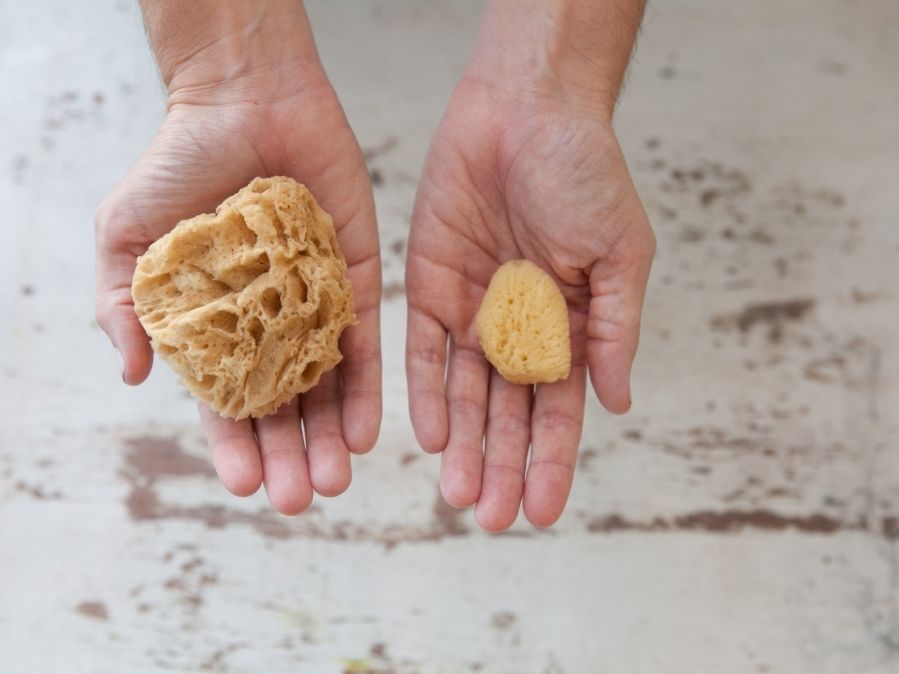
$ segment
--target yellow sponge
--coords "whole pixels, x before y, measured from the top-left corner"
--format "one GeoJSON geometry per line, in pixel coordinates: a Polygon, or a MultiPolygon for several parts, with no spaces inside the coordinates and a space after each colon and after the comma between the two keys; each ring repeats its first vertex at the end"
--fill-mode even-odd
{"type": "Polygon", "coordinates": [[[507,381],[519,384],[549,383],[567,378],[570,372],[571,360],[569,325],[566,301],[552,278],[537,265],[523,259],[508,262],[499,267],[492,277],[476,317],[476,332],[487,359],[507,381]]]}

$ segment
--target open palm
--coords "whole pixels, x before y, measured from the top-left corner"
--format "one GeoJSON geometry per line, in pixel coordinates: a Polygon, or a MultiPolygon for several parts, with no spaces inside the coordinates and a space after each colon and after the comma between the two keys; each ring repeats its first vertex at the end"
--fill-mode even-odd
{"type": "Polygon", "coordinates": [[[97,212],[97,319],[123,357],[123,380],[137,385],[148,376],[153,358],[148,339],[134,313],[130,290],[136,257],[183,218],[209,211],[256,176],[286,175],[304,183],[333,218],[341,248],[347,260],[359,323],[345,332],[339,346],[345,358],[336,370],[326,374],[315,388],[267,418],[237,422],[220,417],[203,404],[199,408],[219,476],[228,489],[241,496],[255,492],[263,481],[272,504],[284,514],[299,513],[310,504],[314,490],[323,495],[337,495],[348,486],[351,475],[349,452],[369,451],[377,436],[381,413],[379,320],[380,262],[373,199],[362,155],[332,89],[323,74],[313,84],[266,102],[247,100],[218,105],[174,104],[153,143],[120,185],[106,199],[97,212]]]}
{"type": "Polygon", "coordinates": [[[612,412],[623,413],[630,407],[629,373],[637,347],[643,298],[656,243],[609,124],[585,111],[548,104],[537,109],[521,105],[509,94],[474,80],[463,80],[456,90],[429,152],[415,203],[406,274],[408,302],[407,370],[411,416],[418,440],[427,452],[442,452],[441,491],[452,506],[464,507],[477,503],[476,517],[483,528],[497,532],[513,524],[523,499],[525,515],[535,525],[548,526],[560,517],[570,490],[582,426],[587,368],[599,400],[612,412]],[[474,332],[474,317],[493,272],[507,260],[527,257],[551,274],[568,300],[573,368],[568,380],[532,387],[507,383],[486,362],[474,332]]]}

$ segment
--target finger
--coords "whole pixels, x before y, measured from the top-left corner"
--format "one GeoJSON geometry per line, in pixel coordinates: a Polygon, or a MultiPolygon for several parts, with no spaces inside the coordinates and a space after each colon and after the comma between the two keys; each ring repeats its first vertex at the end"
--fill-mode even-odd
{"type": "Polygon", "coordinates": [[[339,495],[347,489],[351,480],[351,468],[349,451],[342,434],[341,412],[337,374],[332,370],[322,376],[319,384],[301,396],[300,405],[308,457],[309,469],[311,483],[316,492],[326,497],[339,495]]]}
{"type": "Polygon", "coordinates": [[[249,419],[238,421],[221,417],[205,403],[199,403],[198,408],[201,422],[205,430],[215,469],[224,486],[233,494],[239,496],[249,496],[257,491],[262,481],[262,466],[252,424],[249,419]]]}
{"type": "Polygon", "coordinates": [[[631,242],[618,246],[610,259],[598,262],[592,269],[590,275],[591,298],[587,328],[587,358],[592,384],[597,396],[606,409],[618,414],[627,412],[631,405],[630,374],[638,346],[643,303],[655,246],[655,240],[647,223],[645,230],[631,242]]]}
{"type": "Polygon", "coordinates": [[[523,503],[525,515],[532,524],[539,527],[547,527],[556,522],[562,513],[571,488],[583,421],[586,379],[586,370],[582,351],[578,359],[574,353],[571,372],[567,380],[537,385],[531,421],[532,437],[531,456],[526,475],[523,503]]]}
{"type": "Polygon", "coordinates": [[[269,501],[278,512],[287,515],[296,515],[306,510],[312,502],[313,496],[306,453],[301,431],[300,420],[297,399],[282,405],[274,414],[253,420],[261,458],[263,481],[269,501]]]}
{"type": "Polygon", "coordinates": [[[448,419],[445,387],[447,334],[441,323],[411,305],[408,310],[406,352],[406,366],[410,416],[417,441],[426,452],[435,453],[443,451],[446,447],[448,435],[448,419]]]}
{"type": "Polygon", "coordinates": [[[122,379],[126,384],[135,385],[145,380],[152,366],[153,355],[149,339],[135,314],[131,292],[131,283],[136,259],[133,255],[112,251],[106,251],[98,246],[97,257],[97,284],[96,317],[97,323],[110,339],[119,356],[122,379]]]}
{"type": "Polygon", "coordinates": [[[377,440],[382,414],[380,332],[380,313],[377,305],[359,314],[359,323],[346,331],[341,338],[341,351],[345,357],[339,368],[342,387],[342,420],[343,436],[350,451],[361,454],[370,450],[377,440]]]}
{"type": "Polygon", "coordinates": [[[453,344],[451,348],[447,382],[447,404],[449,420],[449,437],[443,454],[440,485],[443,496],[451,506],[459,508],[474,504],[480,493],[483,464],[483,443],[487,405],[489,366],[481,353],[477,350],[453,344]]]}
{"type": "Polygon", "coordinates": [[[483,529],[492,532],[499,532],[509,528],[514,522],[520,509],[525,479],[525,466],[530,437],[530,418],[532,395],[532,386],[511,384],[502,378],[496,371],[492,369],[490,377],[483,475],[480,495],[476,507],[476,520],[483,529]]]}

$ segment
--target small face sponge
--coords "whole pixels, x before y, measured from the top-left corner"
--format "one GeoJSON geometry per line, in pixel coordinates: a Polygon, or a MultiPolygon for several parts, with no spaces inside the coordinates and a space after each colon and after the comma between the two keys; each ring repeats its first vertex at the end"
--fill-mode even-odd
{"type": "Polygon", "coordinates": [[[508,262],[499,267],[492,277],[476,317],[476,332],[487,359],[507,381],[519,384],[549,383],[567,378],[570,372],[571,358],[568,315],[566,301],[552,278],[537,265],[523,259],[508,262]]]}
{"type": "Polygon", "coordinates": [[[131,289],[136,313],[151,339],[153,349],[165,359],[193,395],[206,402],[221,415],[237,419],[270,414],[287,401],[316,385],[323,374],[342,360],[337,341],[344,328],[356,321],[346,263],[339,249],[332,220],[304,186],[286,177],[258,178],[219,205],[214,214],[204,214],[182,221],[138,258],[131,289]]]}

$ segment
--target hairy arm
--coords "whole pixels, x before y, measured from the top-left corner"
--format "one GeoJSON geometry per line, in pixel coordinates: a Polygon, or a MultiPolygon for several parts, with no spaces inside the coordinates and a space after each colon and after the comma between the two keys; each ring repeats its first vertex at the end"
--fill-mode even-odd
{"type": "Polygon", "coordinates": [[[150,42],[170,97],[169,104],[201,102],[211,104],[268,101],[275,97],[282,98],[308,85],[310,77],[319,78],[319,62],[312,31],[303,3],[296,0],[140,0],[150,42]]]}
{"type": "Polygon", "coordinates": [[[380,260],[373,199],[362,153],[319,60],[307,15],[300,0],[141,0],[147,30],[168,94],[167,116],[149,148],[96,210],[97,321],[122,356],[122,380],[136,386],[149,375],[153,356],[149,341],[134,312],[130,287],[137,257],[181,219],[209,211],[256,176],[287,175],[305,184],[332,217],[353,287],[358,324],[341,335],[342,364],[325,374],[318,385],[268,417],[237,422],[222,418],[201,404],[200,414],[219,476],[227,488],[239,496],[253,493],[262,482],[275,509],[291,515],[307,508],[315,492],[332,497],[347,488],[351,478],[350,452],[368,452],[377,438],[381,412],[379,312],[380,260]]]}
{"type": "Polygon", "coordinates": [[[582,108],[595,107],[610,117],[627,68],[643,16],[646,0],[490,0],[485,13],[474,57],[469,68],[469,76],[514,94],[529,103],[541,105],[546,101],[570,103],[582,108]]]}

